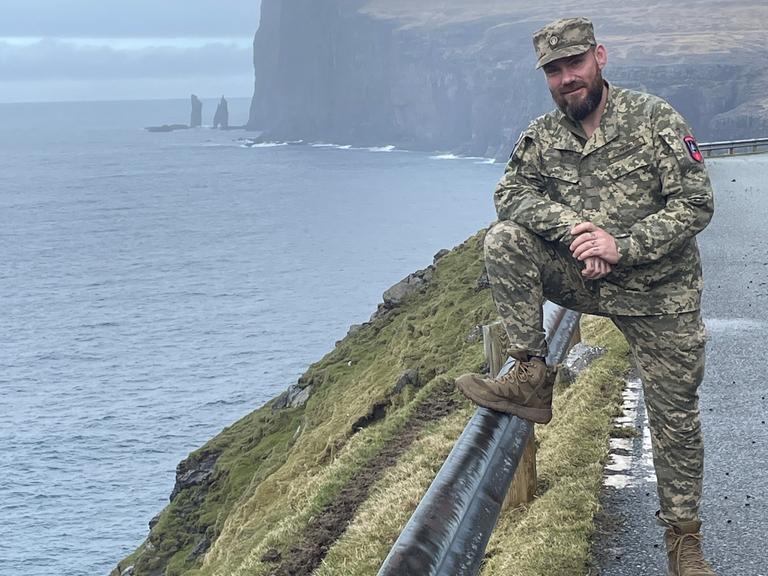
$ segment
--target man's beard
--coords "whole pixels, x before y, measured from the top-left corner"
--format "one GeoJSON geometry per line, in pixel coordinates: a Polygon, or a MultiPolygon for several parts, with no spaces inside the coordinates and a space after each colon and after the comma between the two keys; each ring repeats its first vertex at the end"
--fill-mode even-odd
{"type": "Polygon", "coordinates": [[[594,112],[598,107],[602,99],[604,84],[601,72],[598,70],[592,83],[588,85],[580,83],[567,87],[571,91],[582,87],[586,88],[586,95],[581,99],[576,101],[572,100],[566,100],[566,95],[560,93],[552,94],[554,100],[558,107],[567,117],[576,122],[580,122],[594,112]]]}

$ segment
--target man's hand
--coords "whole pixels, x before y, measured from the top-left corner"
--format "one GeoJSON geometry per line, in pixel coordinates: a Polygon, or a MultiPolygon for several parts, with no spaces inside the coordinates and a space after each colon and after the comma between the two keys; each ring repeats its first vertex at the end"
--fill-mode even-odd
{"type": "Polygon", "coordinates": [[[594,280],[603,278],[612,272],[613,267],[600,257],[589,257],[584,260],[586,266],[584,270],[582,270],[582,275],[588,279],[594,280]]]}
{"type": "Polygon", "coordinates": [[[597,257],[603,260],[612,266],[618,263],[619,258],[619,254],[615,239],[612,235],[590,222],[584,222],[574,227],[571,231],[571,235],[576,237],[569,247],[574,257],[581,261],[585,261],[589,258],[597,257]]]}

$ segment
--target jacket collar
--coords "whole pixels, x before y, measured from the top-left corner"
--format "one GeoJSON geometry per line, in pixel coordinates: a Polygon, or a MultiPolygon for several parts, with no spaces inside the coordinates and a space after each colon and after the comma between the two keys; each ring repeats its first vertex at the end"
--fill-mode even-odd
{"type": "Polygon", "coordinates": [[[581,153],[588,153],[586,147],[593,149],[604,145],[616,138],[619,134],[617,113],[616,113],[618,94],[618,90],[605,81],[608,92],[605,108],[597,131],[593,136],[596,142],[591,144],[580,124],[569,119],[559,108],[554,111],[554,115],[556,122],[556,131],[553,147],[563,150],[569,150],[581,153]]]}

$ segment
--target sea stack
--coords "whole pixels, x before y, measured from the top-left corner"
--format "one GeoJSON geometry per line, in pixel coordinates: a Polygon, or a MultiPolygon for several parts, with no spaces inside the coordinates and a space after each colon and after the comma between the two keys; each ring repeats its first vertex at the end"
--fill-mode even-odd
{"type": "Polygon", "coordinates": [[[226,129],[229,127],[228,114],[228,105],[226,100],[224,96],[222,96],[214,116],[213,125],[214,128],[219,128],[226,129]]]}
{"type": "Polygon", "coordinates": [[[196,95],[192,93],[191,98],[191,108],[190,127],[194,128],[202,126],[202,103],[196,95]]]}

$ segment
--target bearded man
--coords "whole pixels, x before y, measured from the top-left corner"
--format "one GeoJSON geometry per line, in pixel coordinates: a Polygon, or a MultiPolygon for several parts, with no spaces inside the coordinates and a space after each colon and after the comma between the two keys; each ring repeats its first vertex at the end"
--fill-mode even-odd
{"type": "Polygon", "coordinates": [[[695,237],[709,222],[714,210],[712,189],[699,149],[685,120],[666,102],[654,96],[610,86],[601,76],[608,59],[605,47],[596,43],[591,22],[583,17],[555,21],[534,33],[535,51],[557,109],[533,121],[520,137],[494,195],[498,218],[485,237],[485,256],[492,294],[506,330],[516,365],[506,376],[493,378],[468,373],[457,380],[459,390],[479,405],[541,423],[550,421],[555,370],[545,364],[546,350],[541,306],[545,298],[579,312],[609,316],[628,341],[642,382],[649,417],[660,506],[656,516],[665,529],[669,576],[711,576],[716,574],[702,556],[699,512],[703,477],[703,448],[697,392],[704,373],[705,330],[700,315],[702,283],[701,261],[695,237]]]}

